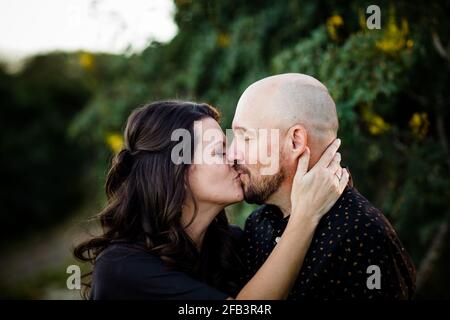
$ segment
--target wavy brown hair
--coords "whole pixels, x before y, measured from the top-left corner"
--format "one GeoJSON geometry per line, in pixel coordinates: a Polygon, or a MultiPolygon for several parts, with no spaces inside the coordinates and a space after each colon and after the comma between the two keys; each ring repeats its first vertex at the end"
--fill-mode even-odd
{"type": "MultiPolygon", "coordinates": [[[[171,160],[172,148],[181,141],[172,141],[172,132],[177,129],[185,129],[193,136],[194,122],[209,117],[219,121],[219,112],[208,104],[176,101],[161,101],[149,104],[137,109],[129,116],[124,134],[125,147],[114,158],[106,180],[107,206],[97,215],[103,230],[101,235],[91,238],[80,244],[74,250],[75,257],[84,262],[89,262],[94,266],[97,257],[110,245],[119,242],[135,245],[159,257],[170,267],[185,272],[194,277],[230,294],[237,293],[238,285],[234,279],[238,271],[239,259],[234,249],[234,240],[224,211],[220,212],[210,225],[205,235],[203,246],[200,253],[181,223],[181,209],[190,190],[187,175],[189,164],[176,164],[171,160]]],[[[84,297],[88,298],[92,271],[84,275],[84,297]]],[[[190,150],[194,150],[194,140],[190,139],[190,150]]]]}

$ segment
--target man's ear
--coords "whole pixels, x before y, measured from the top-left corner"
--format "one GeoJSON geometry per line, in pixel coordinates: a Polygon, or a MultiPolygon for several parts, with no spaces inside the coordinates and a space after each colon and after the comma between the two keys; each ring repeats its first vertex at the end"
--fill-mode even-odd
{"type": "Polygon", "coordinates": [[[302,125],[298,124],[297,124],[293,126],[288,130],[288,140],[290,144],[290,150],[298,155],[300,155],[304,152],[306,147],[307,147],[307,134],[306,130],[302,125]]]}

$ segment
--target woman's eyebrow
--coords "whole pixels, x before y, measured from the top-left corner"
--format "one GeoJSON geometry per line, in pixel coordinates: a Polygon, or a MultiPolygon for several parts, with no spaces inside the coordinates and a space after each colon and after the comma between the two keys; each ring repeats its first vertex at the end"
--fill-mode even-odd
{"type": "Polygon", "coordinates": [[[249,131],[245,128],[246,127],[237,126],[233,127],[233,130],[247,132],[245,131],[249,131]]]}

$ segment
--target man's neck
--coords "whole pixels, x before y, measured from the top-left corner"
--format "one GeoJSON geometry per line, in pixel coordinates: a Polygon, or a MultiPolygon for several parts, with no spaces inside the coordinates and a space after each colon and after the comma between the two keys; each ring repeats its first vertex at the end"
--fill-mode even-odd
{"type": "MultiPolygon", "coordinates": [[[[291,213],[291,192],[292,188],[293,178],[296,173],[297,164],[294,168],[290,169],[293,171],[288,171],[287,175],[291,178],[285,180],[278,190],[269,197],[265,203],[275,205],[282,211],[284,217],[288,217],[291,213]]],[[[309,166],[308,171],[318,162],[323,151],[321,151],[319,155],[315,150],[321,150],[317,147],[311,148],[315,152],[311,151],[311,157],[309,162],[309,166]]]]}
{"type": "Polygon", "coordinates": [[[291,202],[290,191],[284,190],[286,188],[280,188],[280,189],[270,196],[265,203],[277,206],[281,211],[283,213],[283,217],[288,217],[291,213],[291,202]]]}

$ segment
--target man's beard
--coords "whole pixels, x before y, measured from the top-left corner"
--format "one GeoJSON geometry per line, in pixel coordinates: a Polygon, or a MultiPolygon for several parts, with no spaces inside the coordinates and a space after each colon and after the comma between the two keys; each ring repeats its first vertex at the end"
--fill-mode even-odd
{"type": "Polygon", "coordinates": [[[278,190],[281,184],[285,178],[285,174],[282,166],[276,174],[270,175],[262,175],[258,181],[252,181],[250,172],[247,168],[237,164],[234,166],[235,170],[243,172],[248,175],[248,184],[241,183],[244,193],[244,198],[246,202],[250,203],[259,204],[263,204],[274,192],[278,190]]]}

